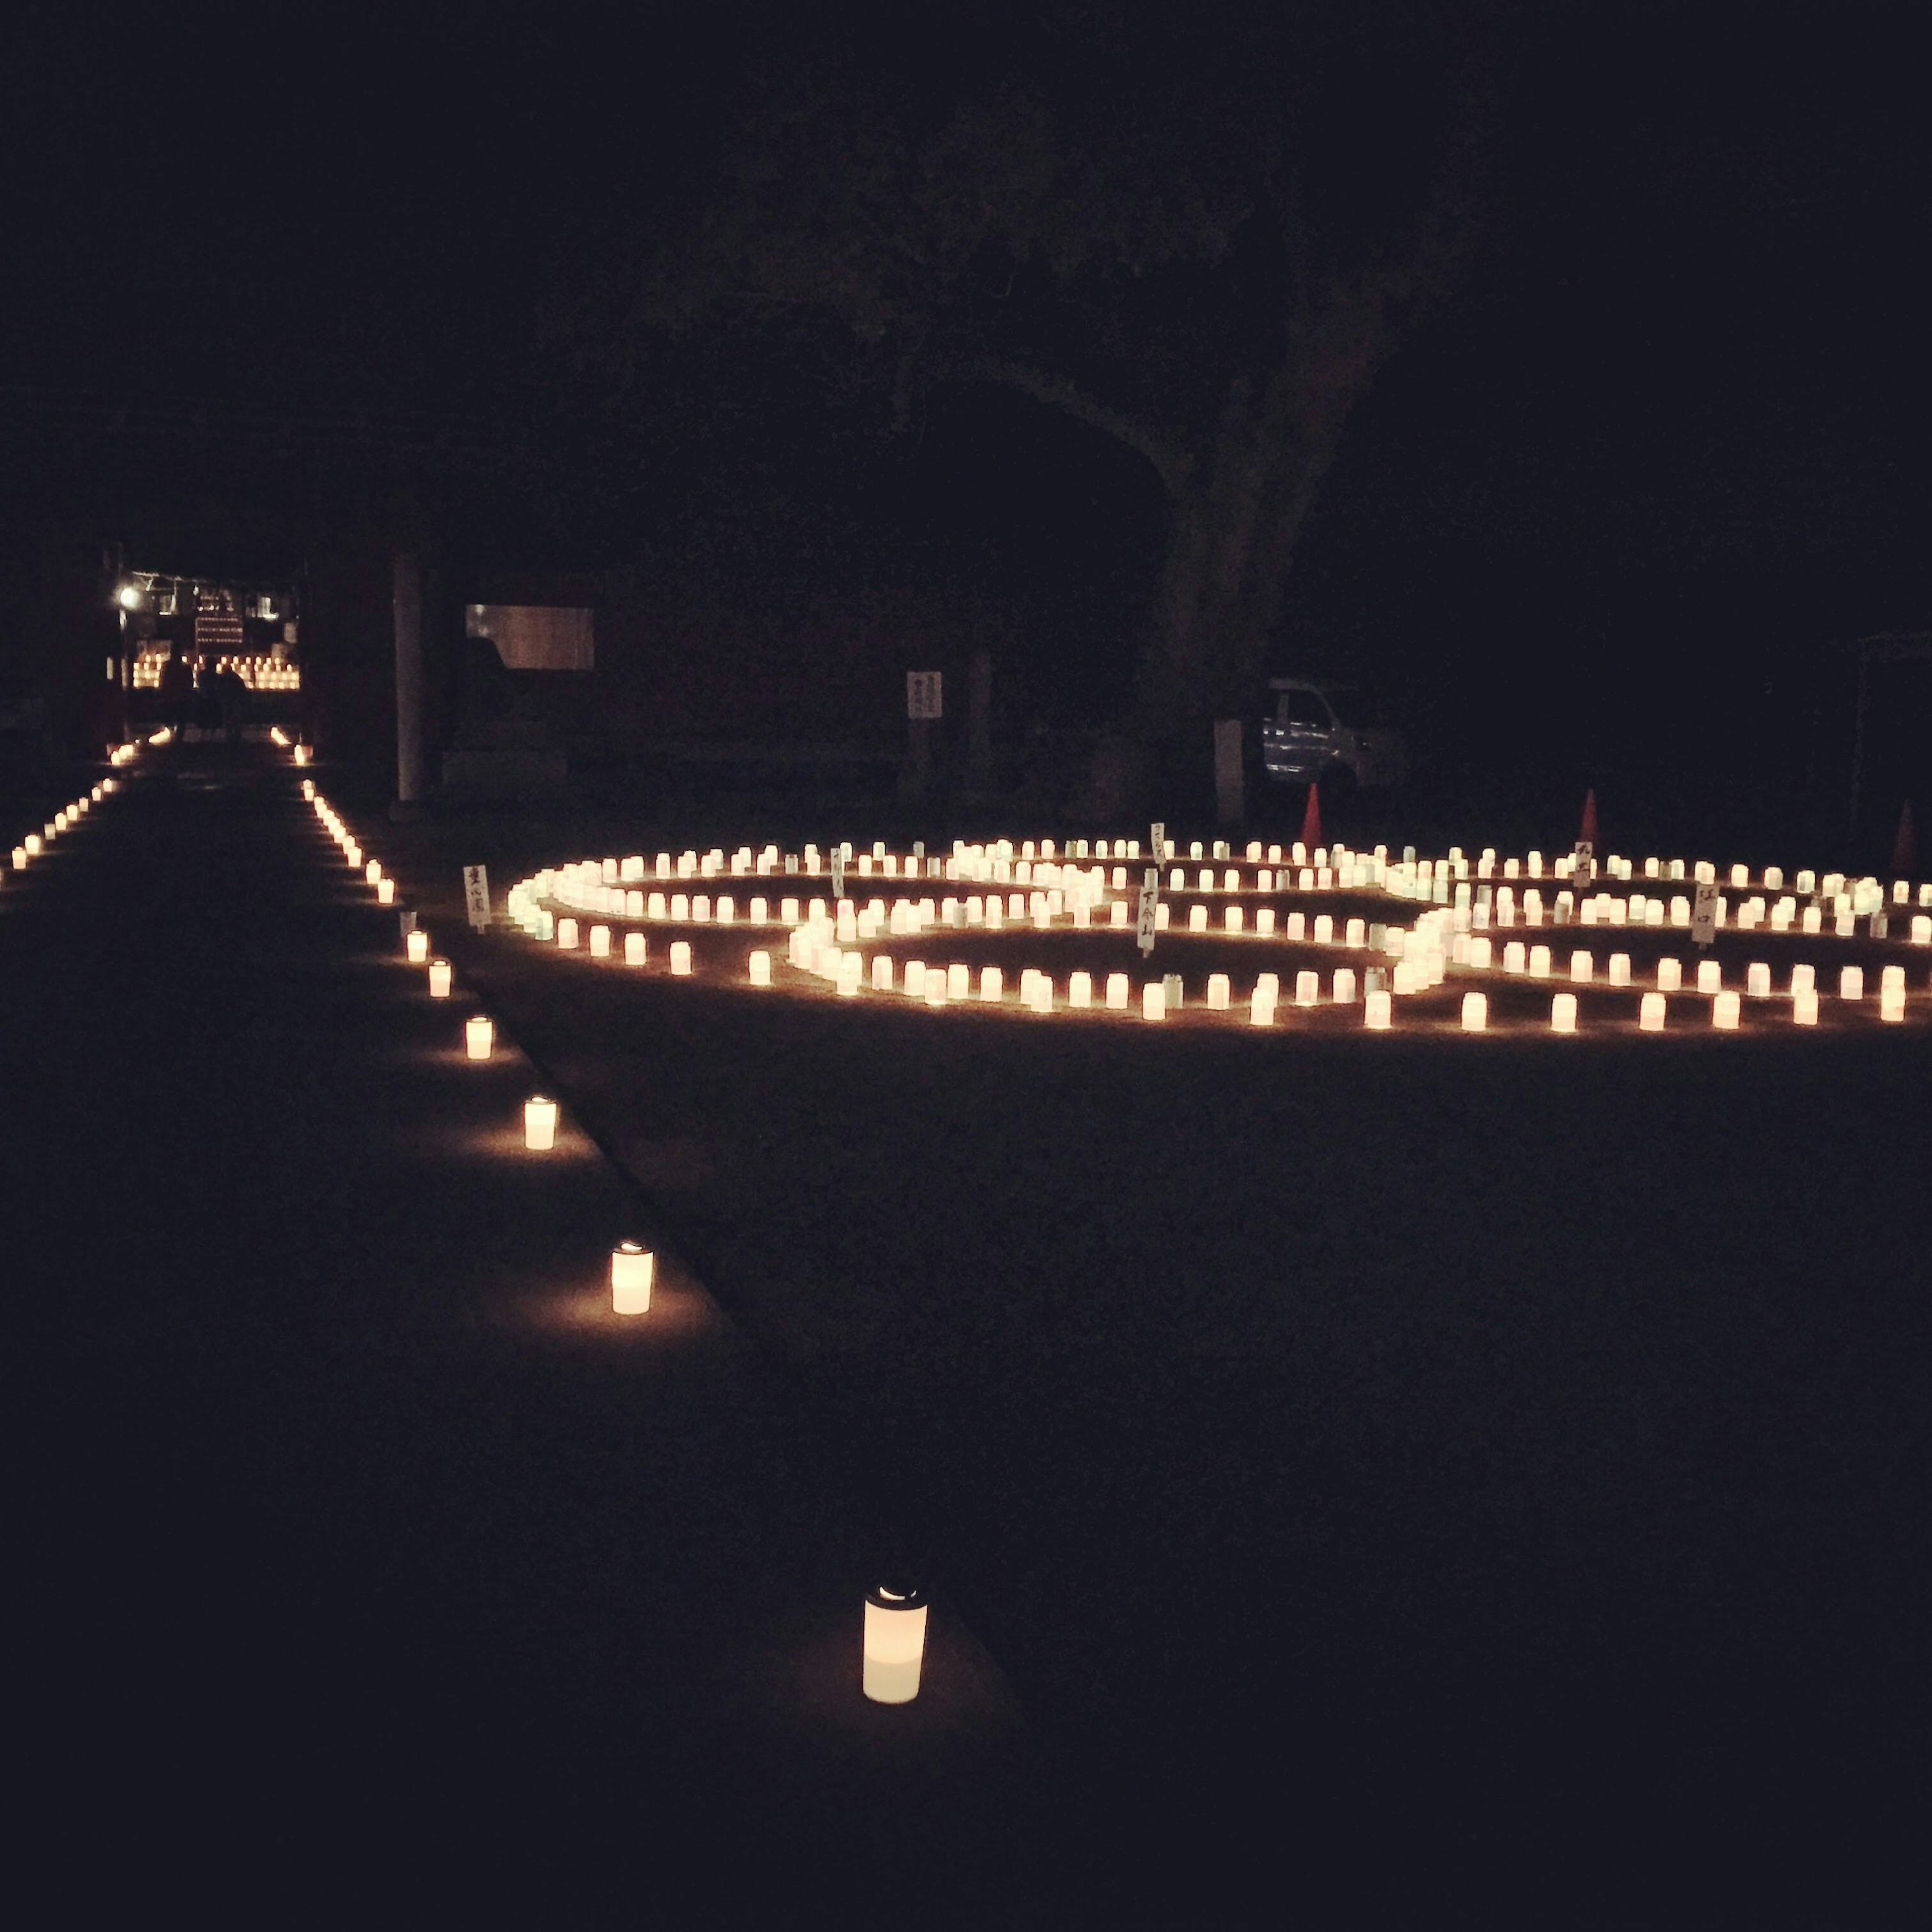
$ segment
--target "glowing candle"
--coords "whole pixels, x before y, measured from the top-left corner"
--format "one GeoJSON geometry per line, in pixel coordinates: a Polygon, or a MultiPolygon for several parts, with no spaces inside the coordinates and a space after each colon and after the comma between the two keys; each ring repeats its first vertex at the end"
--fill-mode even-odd
{"type": "Polygon", "coordinates": [[[1472,992],[1464,994],[1461,1006],[1461,1028],[1466,1032],[1480,1032],[1486,1030],[1487,1018],[1487,997],[1481,992],[1472,992]]]}
{"type": "Polygon", "coordinates": [[[1106,1003],[1108,1010],[1124,1011],[1128,1008],[1130,988],[1128,976],[1125,973],[1116,972],[1109,974],[1106,982],[1106,1003]]]}
{"type": "Polygon", "coordinates": [[[1192,933],[1202,933],[1207,930],[1207,910],[1204,906],[1197,904],[1190,910],[1188,929],[1192,933]]]}
{"type": "Polygon", "coordinates": [[[1068,1004],[1072,1009],[1084,1010],[1090,1008],[1092,1004],[1093,984],[1090,974],[1083,970],[1071,974],[1068,991],[1068,1004]]]}
{"type": "Polygon", "coordinates": [[[1526,946],[1520,940],[1506,943],[1504,956],[1504,970],[1509,974],[1522,974],[1526,970],[1528,955],[1526,946]]]}
{"type": "Polygon", "coordinates": [[[692,971],[692,957],[690,944],[682,940],[672,943],[670,956],[670,968],[674,976],[689,976],[692,971]]]}
{"type": "Polygon", "coordinates": [[[1369,993],[1365,1001],[1364,1027],[1371,1030],[1388,1030],[1391,1025],[1391,996],[1387,991],[1378,990],[1369,993]]]}
{"type": "Polygon", "coordinates": [[[1163,1021],[1166,1013],[1165,986],[1160,982],[1147,984],[1143,988],[1142,1007],[1144,1019],[1150,1022],[1163,1021]]]}
{"type": "Polygon", "coordinates": [[[861,976],[863,964],[862,956],[855,951],[844,952],[840,956],[836,981],[836,992],[842,997],[856,997],[861,991],[861,976]]]}
{"type": "Polygon", "coordinates": [[[610,932],[608,926],[600,923],[590,927],[589,935],[589,951],[591,956],[597,958],[608,958],[610,951],[610,932]]]}
{"type": "Polygon", "coordinates": [[[1593,979],[1594,962],[1592,954],[1586,951],[1575,951],[1571,954],[1570,975],[1573,982],[1584,983],[1590,982],[1593,979]]]}
{"type": "Polygon", "coordinates": [[[1570,993],[1558,993],[1552,998],[1550,1023],[1551,1031],[1563,1034],[1574,1034],[1576,1030],[1577,1005],[1576,996],[1570,993]]]}
{"type": "Polygon", "coordinates": [[[538,1094],[526,1101],[524,1109],[524,1142],[526,1150],[544,1152],[554,1149],[558,1117],[557,1102],[538,1094]]]}
{"type": "Polygon", "coordinates": [[[980,977],[979,997],[982,1003],[999,1003],[1003,998],[1004,986],[1002,970],[998,967],[988,966],[982,968],[980,977]]]}
{"type": "Polygon", "coordinates": [[[1665,1030],[1666,1003],[1664,994],[1660,992],[1644,993],[1641,1001],[1640,1024],[1641,1030],[1648,1032],[1660,1032],[1665,1030]]]}
{"type": "Polygon", "coordinates": [[[1545,979],[1550,976],[1551,968],[1551,950],[1547,946],[1538,945],[1531,948],[1528,955],[1528,968],[1531,976],[1545,979]]]}
{"type": "Polygon", "coordinates": [[[30,856],[38,856],[44,849],[42,835],[30,833],[26,836],[23,842],[26,854],[30,856]]]}
{"type": "Polygon", "coordinates": [[[1696,990],[1701,994],[1714,996],[1722,989],[1722,972],[1720,962],[1707,958],[1699,962],[1697,968],[1696,990]]]}
{"type": "Polygon", "coordinates": [[[442,959],[431,961],[428,970],[429,994],[434,998],[446,998],[450,996],[452,985],[452,969],[449,962],[442,959]]]}
{"type": "Polygon", "coordinates": [[[485,1060],[490,1058],[494,1039],[494,1023],[488,1017],[479,1016],[471,1018],[466,1024],[465,1034],[466,1057],[472,1060],[485,1060]]]}
{"type": "Polygon", "coordinates": [[[1682,984],[1681,962],[1673,957],[1659,959],[1657,968],[1657,987],[1660,992],[1666,994],[1680,990],[1682,984]]]}
{"type": "Polygon", "coordinates": [[[1846,966],[1841,969],[1838,996],[1842,1000],[1861,1000],[1864,995],[1864,977],[1862,968],[1857,966],[1846,966]]]}
{"type": "Polygon", "coordinates": [[[646,935],[640,932],[632,932],[625,934],[623,956],[627,966],[639,967],[645,964],[648,955],[648,942],[646,935]]]}
{"type": "Polygon", "coordinates": [[[1819,1009],[1818,998],[1815,988],[1808,986],[1795,988],[1792,994],[1792,1017],[1795,1023],[1802,1025],[1814,1025],[1816,1024],[1819,1009]]]}
{"type": "Polygon", "coordinates": [[[1712,1006],[1713,1026],[1720,1030],[1736,1030],[1739,1026],[1741,997],[1736,990],[1719,992],[1714,999],[1712,1006]]]}
{"type": "Polygon", "coordinates": [[[1228,976],[1224,974],[1213,974],[1209,976],[1208,984],[1208,1005],[1211,1010],[1227,1010],[1229,1004],[1230,985],[1228,976]]]}
{"type": "Polygon", "coordinates": [[[1226,909],[1224,915],[1224,928],[1229,932],[1240,932],[1244,928],[1244,910],[1240,906],[1231,906],[1226,909]]]}
{"type": "Polygon", "coordinates": [[[1921,915],[1912,917],[1910,927],[1910,943],[1916,945],[1932,946],[1932,916],[1921,915]]]}
{"type": "Polygon", "coordinates": [[[920,1688],[928,1609],[922,1592],[902,1582],[879,1586],[864,1600],[862,1689],[867,1700],[886,1705],[911,1702],[920,1688]]]}
{"type": "Polygon", "coordinates": [[[1905,1015],[1906,990],[1901,969],[1893,966],[1885,968],[1880,992],[1880,1016],[1882,1021],[1894,1023],[1904,1021],[1905,1015]]]}
{"type": "Polygon", "coordinates": [[[1768,998],[1771,993],[1771,968],[1767,962],[1753,962],[1747,967],[1747,992],[1753,998],[1768,998]]]}
{"type": "Polygon", "coordinates": [[[394,903],[394,883],[392,878],[385,877],[377,882],[376,892],[379,904],[388,907],[394,903]]]}
{"type": "Polygon", "coordinates": [[[1258,934],[1264,937],[1272,936],[1276,932],[1276,914],[1274,908],[1263,908],[1257,911],[1256,928],[1258,934]]]}
{"type": "Polygon", "coordinates": [[[1334,934],[1334,922],[1332,917],[1326,914],[1317,916],[1314,923],[1314,939],[1316,943],[1324,944],[1332,943],[1334,934]]]}
{"type": "Polygon", "coordinates": [[[579,934],[578,922],[573,918],[564,917],[556,922],[556,944],[560,950],[574,950],[578,944],[579,934]]]}
{"type": "Polygon", "coordinates": [[[637,1244],[627,1240],[619,1244],[610,1256],[610,1281],[614,1312],[621,1314],[644,1314],[650,1309],[655,1270],[655,1255],[637,1244]]]}
{"type": "Polygon", "coordinates": [[[410,963],[421,964],[428,961],[428,934],[419,928],[411,932],[406,937],[406,957],[410,963]]]}
{"type": "Polygon", "coordinates": [[[368,862],[364,869],[367,882],[373,886],[377,883],[383,875],[383,870],[380,862],[372,860],[368,862]]]}

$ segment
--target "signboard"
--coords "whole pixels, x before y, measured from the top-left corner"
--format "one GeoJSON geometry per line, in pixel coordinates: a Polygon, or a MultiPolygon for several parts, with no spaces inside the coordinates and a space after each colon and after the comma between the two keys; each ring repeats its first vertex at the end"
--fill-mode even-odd
{"type": "Polygon", "coordinates": [[[1693,942],[1700,948],[1709,946],[1714,940],[1716,919],[1717,886],[1714,881],[1700,881],[1696,884],[1692,921],[1693,942]]]}
{"type": "Polygon", "coordinates": [[[1139,896],[1137,937],[1137,946],[1143,956],[1150,955],[1154,945],[1159,894],[1159,872],[1156,868],[1146,872],[1139,896]]]}
{"type": "Polygon", "coordinates": [[[1150,833],[1150,854],[1156,866],[1165,860],[1166,854],[1164,823],[1157,821],[1152,824],[1150,833]]]}
{"type": "Polygon", "coordinates": [[[843,895],[847,851],[847,847],[842,843],[834,848],[831,855],[831,890],[835,898],[843,895]]]}
{"type": "Polygon", "coordinates": [[[937,720],[943,716],[943,674],[936,670],[927,671],[909,671],[907,674],[907,716],[910,721],[937,720]]]}
{"type": "Polygon", "coordinates": [[[1573,884],[1578,895],[1591,888],[1594,880],[1594,867],[1592,843],[1588,841],[1579,841],[1574,849],[1572,871],[1573,884]]]}
{"type": "Polygon", "coordinates": [[[486,867],[479,865],[463,868],[466,910],[469,922],[478,933],[487,928],[490,916],[489,892],[486,867]]]}

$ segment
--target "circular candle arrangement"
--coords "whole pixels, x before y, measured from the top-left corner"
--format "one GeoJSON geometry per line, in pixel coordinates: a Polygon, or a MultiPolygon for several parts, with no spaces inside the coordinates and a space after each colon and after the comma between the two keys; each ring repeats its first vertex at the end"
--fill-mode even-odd
{"type": "Polygon", "coordinates": [[[510,888],[508,912],[531,938],[620,970],[662,959],[672,975],[733,988],[1048,1016],[1209,1024],[1555,1035],[1924,1024],[1932,1014],[1932,884],[1648,858],[1610,857],[1579,879],[1574,858],[1371,850],[1168,841],[1158,859],[1137,839],[956,842],[950,852],[752,848],[582,860],[537,872],[510,888]],[[1139,950],[1142,912],[1151,914],[1154,948],[1139,950]],[[652,952],[652,928],[676,934],[652,952]]]}

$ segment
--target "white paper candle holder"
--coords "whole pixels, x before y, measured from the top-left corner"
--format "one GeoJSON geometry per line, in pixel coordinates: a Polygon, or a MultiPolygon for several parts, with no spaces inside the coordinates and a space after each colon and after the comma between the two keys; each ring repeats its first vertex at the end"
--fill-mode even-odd
{"type": "Polygon", "coordinates": [[[655,1272],[655,1255],[637,1244],[628,1240],[620,1244],[610,1256],[610,1282],[614,1312],[642,1315],[650,1310],[655,1272]]]}
{"type": "Polygon", "coordinates": [[[927,1630],[928,1605],[922,1592],[910,1585],[896,1582],[877,1588],[864,1599],[862,1688],[866,1699],[880,1704],[898,1705],[913,1701],[920,1688],[927,1630]]]}
{"type": "Polygon", "coordinates": [[[533,1096],[526,1102],[524,1112],[525,1148],[535,1151],[550,1151],[554,1148],[559,1112],[556,1102],[540,1094],[533,1096]]]}
{"type": "Polygon", "coordinates": [[[472,1060],[487,1060],[491,1057],[494,1044],[494,1022],[487,1016],[476,1016],[466,1022],[465,1028],[466,1057],[472,1060]]]}

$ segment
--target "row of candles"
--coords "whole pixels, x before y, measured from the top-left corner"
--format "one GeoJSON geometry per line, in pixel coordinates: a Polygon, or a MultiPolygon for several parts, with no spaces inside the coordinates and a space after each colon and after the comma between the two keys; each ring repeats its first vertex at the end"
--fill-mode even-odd
{"type": "MultiPolygon", "coordinates": [[[[862,1604],[861,1690],[868,1700],[886,1705],[909,1702],[918,1694],[922,1674],[928,1605],[922,1591],[897,1581],[877,1586],[862,1604]]],[[[634,1240],[620,1240],[610,1255],[608,1277],[613,1312],[621,1316],[643,1316],[650,1311],[656,1270],[656,1253],[634,1240]]],[[[351,868],[386,908],[394,903],[394,880],[371,857],[310,778],[304,780],[302,793],[351,868]]],[[[538,1093],[525,1100],[522,1114],[524,1145],[531,1153],[547,1154],[556,1150],[560,1108],[554,1098],[538,1093]]],[[[428,933],[413,924],[403,940],[407,961],[426,970],[429,996],[440,1001],[453,998],[454,976],[449,961],[432,955],[428,933]]],[[[470,1062],[488,1062],[496,1050],[496,1029],[491,1017],[480,1013],[466,1018],[464,1028],[464,1057],[470,1062]]],[[[690,972],[688,944],[679,943],[670,948],[673,973],[690,972]]],[[[641,964],[644,958],[644,934],[627,935],[626,957],[641,964]]],[[[601,952],[610,952],[608,928],[601,928],[601,952]]]]}
{"type": "MultiPolygon", "coordinates": [[[[1472,861],[1456,846],[1442,860],[1418,859],[1412,845],[1396,860],[1383,844],[1361,854],[1338,842],[1330,847],[1247,844],[1241,860],[1256,869],[1252,884],[1244,879],[1228,842],[1192,842],[1188,859],[1227,866],[1220,875],[1203,867],[1192,880],[1175,865],[1165,883],[1170,892],[1304,892],[1373,887],[1406,896],[1433,897],[1436,889],[1473,881],[1574,878],[1574,855],[1559,855],[1546,867],[1541,852],[1501,859],[1492,847],[1472,861]]],[[[1101,884],[1107,861],[1141,858],[1139,840],[1073,840],[1063,850],[1048,838],[978,844],[956,840],[950,856],[894,855],[880,842],[856,855],[848,841],[835,860],[860,876],[1052,885],[1080,877],[1101,884]]],[[[593,871],[603,884],[641,885],[648,879],[686,880],[784,874],[821,877],[833,870],[835,859],[808,844],[800,854],[781,854],[775,845],[756,855],[742,846],[728,860],[722,849],[658,854],[652,865],[641,856],[586,862],[566,872],[593,871]]],[[[1847,902],[1841,909],[1863,914],[1879,910],[1887,896],[1877,880],[1801,869],[1791,878],[1792,894],[1847,902]]],[[[1713,862],[1648,857],[1640,862],[1612,854],[1603,860],[1603,875],[1610,880],[1718,884],[1720,868],[1713,862]]],[[[1768,866],[1754,878],[1749,866],[1736,862],[1723,871],[1730,890],[1748,890],[1754,882],[1772,893],[1786,890],[1784,868],[1768,866]]],[[[1157,862],[1170,864],[1180,856],[1177,842],[1166,839],[1157,862]]],[[[1906,904],[1911,888],[1901,880],[1892,886],[1892,903],[1906,904]]],[[[1126,868],[1116,865],[1111,875],[1114,890],[1127,889],[1126,868]]],[[[1916,903],[1932,909],[1932,882],[1919,886],[1916,903]]],[[[1540,895],[1525,894],[1528,903],[1540,904],[1540,895]]]]}
{"type": "MultiPolygon", "coordinates": [[[[56,812],[38,833],[28,832],[13,847],[10,855],[11,869],[22,872],[63,834],[76,826],[94,805],[118,790],[118,782],[110,776],[94,784],[88,790],[56,812]]],[[[115,754],[112,761],[118,764],[126,760],[115,754]]]]}

